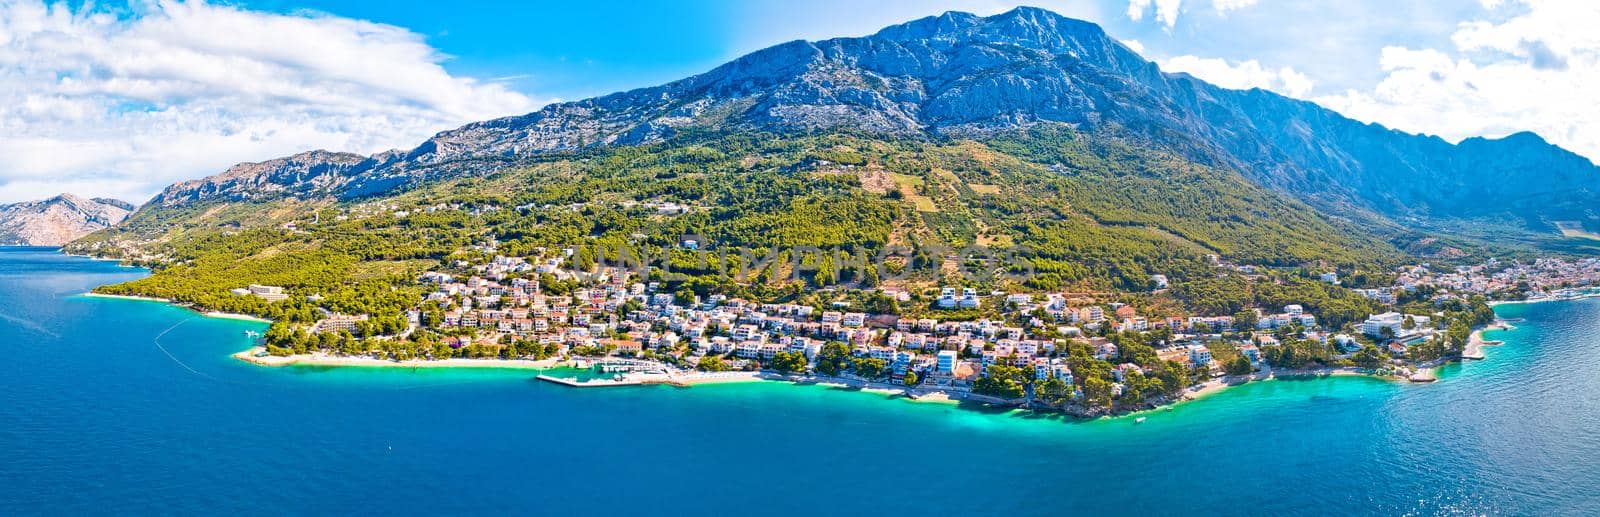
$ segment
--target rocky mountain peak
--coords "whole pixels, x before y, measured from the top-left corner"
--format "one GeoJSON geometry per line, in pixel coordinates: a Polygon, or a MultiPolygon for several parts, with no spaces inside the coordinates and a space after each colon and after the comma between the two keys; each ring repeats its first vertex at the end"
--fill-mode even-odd
{"type": "Polygon", "coordinates": [[[61,194],[49,199],[5,205],[0,205],[0,245],[47,246],[58,246],[94,231],[114,225],[126,218],[133,209],[132,205],[122,201],[90,199],[71,194],[61,194]]]}
{"type": "Polygon", "coordinates": [[[662,85],[547,106],[536,112],[469,124],[440,133],[410,151],[364,156],[317,151],[259,163],[241,164],[210,178],[176,184],[155,200],[160,207],[213,199],[250,200],[282,195],[356,197],[378,195],[441,178],[490,173],[551,152],[665,141],[686,130],[788,132],[847,130],[891,139],[982,135],[1043,124],[1069,125],[1084,131],[1112,130],[1142,138],[1200,163],[1237,170],[1259,184],[1294,194],[1325,208],[1358,207],[1396,215],[1471,215],[1490,209],[1581,207],[1584,203],[1550,202],[1574,192],[1595,192],[1595,166],[1532,135],[1470,140],[1455,145],[1427,135],[1412,135],[1358,122],[1315,104],[1260,90],[1227,90],[1183,74],[1167,74],[1093,24],[1030,6],[991,16],[949,12],[887,27],[869,36],[788,42],[762,49],[698,75],[662,85]],[[1491,194],[1502,201],[1489,206],[1475,200],[1491,194]],[[1497,178],[1511,186],[1488,186],[1485,178],[1497,178]]]}

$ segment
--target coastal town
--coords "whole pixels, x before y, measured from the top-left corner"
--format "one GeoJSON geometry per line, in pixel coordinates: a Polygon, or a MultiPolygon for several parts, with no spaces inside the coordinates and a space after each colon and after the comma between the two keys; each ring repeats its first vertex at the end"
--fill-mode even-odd
{"type": "MultiPolygon", "coordinates": [[[[478,263],[460,260],[416,279],[427,290],[421,305],[404,311],[405,324],[380,329],[371,315],[329,313],[307,327],[273,326],[258,349],[239,357],[262,364],[420,364],[434,362],[578,367],[586,375],[540,377],[569,386],[586,387],[660,383],[677,385],[767,379],[838,383],[942,400],[954,399],[1098,415],[1153,407],[1251,379],[1285,375],[1363,374],[1419,382],[1432,381],[1431,368],[1451,359],[1483,357],[1478,329],[1491,324],[1492,312],[1470,308],[1490,300],[1573,296],[1600,279],[1600,260],[1539,259],[1529,264],[1496,262],[1451,268],[1416,265],[1396,269],[1391,286],[1353,290],[1384,307],[1360,320],[1331,326],[1302,304],[1256,307],[1231,315],[1155,315],[1106,294],[1008,292],[961,286],[879,287],[870,294],[914,309],[895,314],[875,313],[842,300],[827,304],[761,303],[724,296],[669,292],[660,282],[644,282],[625,268],[601,268],[581,275],[566,267],[573,249],[531,259],[496,255],[478,263]]],[[[254,285],[236,289],[234,294],[278,301],[288,296],[281,287],[254,285]]],[[[1318,282],[1340,284],[1337,272],[1316,274],[1318,282]]]]}

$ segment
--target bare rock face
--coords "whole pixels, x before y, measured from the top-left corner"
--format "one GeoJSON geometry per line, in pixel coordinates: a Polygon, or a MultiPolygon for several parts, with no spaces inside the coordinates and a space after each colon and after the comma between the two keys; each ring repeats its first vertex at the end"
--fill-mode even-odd
{"type": "Polygon", "coordinates": [[[956,11],[892,26],[870,36],[785,43],[751,53],[704,73],[661,85],[549,106],[532,113],[474,123],[440,133],[415,148],[370,156],[316,151],[265,162],[242,164],[214,177],[172,185],[151,204],[161,208],[211,200],[267,200],[280,196],[366,197],[383,195],[447,177],[492,173],[547,153],[664,141],[684,132],[752,131],[778,133],[847,130],[891,139],[979,135],[1045,123],[1129,133],[1200,163],[1237,170],[1256,183],[1335,211],[1355,207],[1399,217],[1473,217],[1509,212],[1550,219],[1583,219],[1600,200],[1600,171],[1590,161],[1529,134],[1451,143],[1434,136],[1408,134],[1352,120],[1318,105],[1260,90],[1226,90],[1184,74],[1167,74],[1093,24],[1034,8],[1020,8],[987,18],[956,11]]]}
{"type": "Polygon", "coordinates": [[[69,194],[62,194],[46,200],[0,205],[0,245],[11,246],[59,246],[93,232],[119,223],[129,215],[135,207],[129,203],[112,199],[87,199],[69,194]]]}
{"type": "Polygon", "coordinates": [[[240,163],[219,174],[196,180],[182,182],[169,186],[150,203],[159,206],[177,206],[201,201],[217,199],[236,201],[266,198],[283,194],[305,195],[319,190],[324,191],[337,187],[352,174],[370,169],[376,163],[377,157],[371,158],[349,153],[338,153],[318,150],[256,163],[240,163]]]}

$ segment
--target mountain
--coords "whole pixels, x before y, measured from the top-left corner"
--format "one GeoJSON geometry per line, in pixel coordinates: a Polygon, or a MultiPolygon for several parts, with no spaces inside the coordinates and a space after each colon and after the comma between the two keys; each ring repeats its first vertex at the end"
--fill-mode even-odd
{"type": "Polygon", "coordinates": [[[525,256],[566,249],[581,270],[624,245],[672,261],[672,274],[659,278],[667,292],[774,300],[804,296],[803,287],[892,285],[915,289],[939,285],[971,267],[977,286],[1098,293],[1150,293],[1164,276],[1172,290],[1150,295],[1153,304],[1227,315],[1254,303],[1241,297],[1291,298],[1347,319],[1370,313],[1366,300],[1308,277],[1272,277],[1254,288],[1219,276],[1218,265],[1247,264],[1300,272],[1337,270],[1353,286],[1379,281],[1399,263],[1456,259],[1537,245],[1592,252],[1557,232],[1557,225],[1578,236],[1592,223],[1596,166],[1529,133],[1453,143],[1358,122],[1316,105],[1260,90],[1225,90],[1184,74],[1167,74],[1092,24],[1029,7],[987,17],[954,12],[888,27],[871,36],[778,44],[681,81],[572,102],[441,132],[414,148],[371,155],[316,151],[236,166],[214,176],[172,185],[118,225],[73,242],[70,251],[120,257],[152,267],[154,275],[112,290],[291,320],[314,317],[313,308],[299,303],[269,307],[227,292],[253,282],[320,294],[329,311],[371,313],[363,300],[417,296],[416,275],[439,265],[492,253],[525,256]],[[871,271],[845,274],[832,257],[802,254],[803,249],[843,250],[870,255],[904,252],[871,271]],[[677,249],[688,235],[703,249],[730,250],[740,257],[705,264],[677,249]],[[787,257],[747,278],[733,275],[770,251],[787,257]],[[958,251],[1000,249],[1016,261],[958,251]]]}
{"type": "Polygon", "coordinates": [[[134,209],[133,205],[119,200],[98,198],[86,199],[69,194],[62,194],[46,200],[0,205],[0,245],[13,246],[59,246],[93,232],[117,224],[127,217],[134,209]]]}
{"type": "Polygon", "coordinates": [[[885,138],[941,138],[973,136],[1043,124],[1066,124],[1086,131],[1115,130],[1135,135],[1201,164],[1237,170],[1255,182],[1335,212],[1361,211],[1409,221],[1491,217],[1526,220],[1533,231],[1552,230],[1549,220],[1591,220],[1600,172],[1590,161],[1525,132],[1498,139],[1473,138],[1455,145],[1436,137],[1408,134],[1352,120],[1315,104],[1256,89],[1245,91],[1224,89],[1184,74],[1166,74],[1093,24],[1038,9],[1023,7],[987,18],[955,11],[890,27],[866,37],[789,42],[759,51],[699,75],[659,86],[549,106],[534,113],[475,123],[439,134],[410,151],[392,151],[369,157],[322,151],[235,168],[210,179],[173,185],[153,205],[166,206],[210,198],[247,199],[254,196],[331,194],[344,198],[378,196],[443,178],[491,173],[542,154],[665,141],[680,133],[700,131],[859,132],[885,138]]]}

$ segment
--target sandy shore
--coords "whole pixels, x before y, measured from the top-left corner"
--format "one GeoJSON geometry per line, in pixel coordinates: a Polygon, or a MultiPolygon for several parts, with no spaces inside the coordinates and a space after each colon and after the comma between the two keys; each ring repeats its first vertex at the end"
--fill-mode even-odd
{"type": "Polygon", "coordinates": [[[1234,382],[1230,383],[1225,380],[1212,380],[1201,384],[1196,388],[1191,388],[1185,391],[1181,396],[1183,401],[1188,401],[1195,400],[1219,393],[1235,385],[1243,383],[1241,382],[1234,382]]]}
{"type": "Polygon", "coordinates": [[[88,292],[81,296],[89,297],[127,300],[144,301],[166,303],[173,303],[169,299],[126,295],[117,295],[88,292]]]}
{"type": "Polygon", "coordinates": [[[1465,346],[1462,353],[1462,358],[1481,360],[1486,358],[1486,357],[1481,347],[1488,346],[1494,346],[1503,344],[1503,341],[1493,340],[1486,340],[1483,336],[1484,332],[1491,330],[1510,330],[1516,328],[1503,321],[1497,320],[1496,322],[1481,328],[1476,329],[1470,334],[1468,342],[1465,346]]]}
{"type": "MultiPolygon", "coordinates": [[[[125,295],[117,295],[89,292],[82,295],[86,297],[165,303],[193,309],[185,304],[179,304],[169,299],[152,297],[125,295]]],[[[271,320],[250,315],[217,311],[199,312],[204,317],[271,324],[271,320]]]]}
{"type": "Polygon", "coordinates": [[[501,368],[524,369],[549,369],[559,366],[560,360],[551,359],[536,361],[528,360],[474,359],[415,360],[399,361],[361,357],[334,356],[323,354],[311,354],[284,356],[256,355],[265,351],[265,347],[255,347],[231,355],[236,359],[258,365],[275,367],[296,365],[311,366],[427,368],[501,368]]]}
{"type": "Polygon", "coordinates": [[[907,397],[907,400],[920,403],[930,403],[941,404],[958,405],[961,400],[951,397],[946,391],[933,391],[925,393],[919,394],[913,397],[907,397]]]}
{"type": "MultiPolygon", "coordinates": [[[[427,359],[417,359],[401,361],[363,357],[338,356],[320,353],[285,356],[261,355],[265,348],[258,346],[231,355],[236,359],[261,366],[277,367],[297,365],[303,366],[357,367],[406,368],[489,368],[545,370],[566,366],[566,362],[557,358],[541,360],[511,359],[478,359],[456,358],[439,360],[427,359]]],[[[625,374],[626,378],[636,384],[669,384],[683,386],[710,384],[756,382],[781,379],[758,372],[698,372],[687,374],[625,374]]]]}
{"type": "Polygon", "coordinates": [[[226,319],[270,324],[273,321],[249,315],[233,313],[228,313],[216,311],[201,313],[207,317],[222,319],[226,319]]]}

